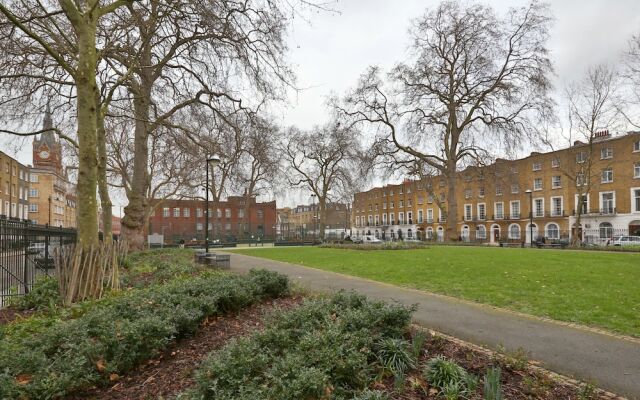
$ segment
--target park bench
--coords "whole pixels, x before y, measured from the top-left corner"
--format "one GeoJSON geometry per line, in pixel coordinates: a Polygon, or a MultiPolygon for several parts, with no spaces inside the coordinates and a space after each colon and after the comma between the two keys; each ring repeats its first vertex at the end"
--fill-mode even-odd
{"type": "Polygon", "coordinates": [[[499,243],[500,247],[524,247],[524,243],[522,242],[501,242],[499,243]]]}
{"type": "Polygon", "coordinates": [[[536,243],[536,246],[539,248],[559,248],[564,249],[568,245],[564,243],[536,243]]]}

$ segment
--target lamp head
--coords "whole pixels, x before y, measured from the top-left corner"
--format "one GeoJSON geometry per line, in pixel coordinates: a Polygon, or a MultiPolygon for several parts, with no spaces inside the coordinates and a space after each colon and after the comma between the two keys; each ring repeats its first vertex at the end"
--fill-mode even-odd
{"type": "Polygon", "coordinates": [[[525,191],[525,193],[530,194],[532,193],[532,190],[528,189],[525,191]]]}
{"type": "Polygon", "coordinates": [[[212,156],[207,158],[207,163],[209,163],[213,164],[214,168],[220,161],[220,157],[216,155],[212,155],[212,156]]]}

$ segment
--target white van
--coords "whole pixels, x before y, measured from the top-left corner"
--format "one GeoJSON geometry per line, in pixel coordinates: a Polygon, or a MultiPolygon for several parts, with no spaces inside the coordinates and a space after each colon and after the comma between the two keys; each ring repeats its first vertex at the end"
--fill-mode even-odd
{"type": "Polygon", "coordinates": [[[364,244],[381,244],[384,242],[373,235],[366,235],[362,237],[362,239],[364,244]]]}

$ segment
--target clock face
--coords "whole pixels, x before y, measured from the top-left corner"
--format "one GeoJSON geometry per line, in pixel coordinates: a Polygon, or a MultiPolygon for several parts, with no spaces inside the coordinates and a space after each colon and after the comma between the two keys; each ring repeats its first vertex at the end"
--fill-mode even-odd
{"type": "Polygon", "coordinates": [[[49,158],[50,155],[48,151],[44,150],[39,153],[40,158],[45,159],[49,158]]]}

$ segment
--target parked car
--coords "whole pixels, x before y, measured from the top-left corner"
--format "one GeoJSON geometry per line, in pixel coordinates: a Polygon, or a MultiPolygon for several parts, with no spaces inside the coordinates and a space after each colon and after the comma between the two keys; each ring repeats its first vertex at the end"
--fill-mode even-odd
{"type": "Polygon", "coordinates": [[[350,238],[352,243],[358,244],[363,243],[363,242],[362,238],[358,237],[351,236],[350,238]]]}
{"type": "Polygon", "coordinates": [[[634,245],[636,246],[640,246],[640,236],[616,236],[612,238],[611,244],[615,246],[630,246],[634,245]]]}
{"type": "Polygon", "coordinates": [[[403,241],[406,243],[421,243],[422,241],[416,238],[405,238],[403,241]]]}
{"type": "Polygon", "coordinates": [[[364,236],[363,236],[362,240],[364,244],[381,244],[384,242],[372,235],[366,235],[364,236]]]}

